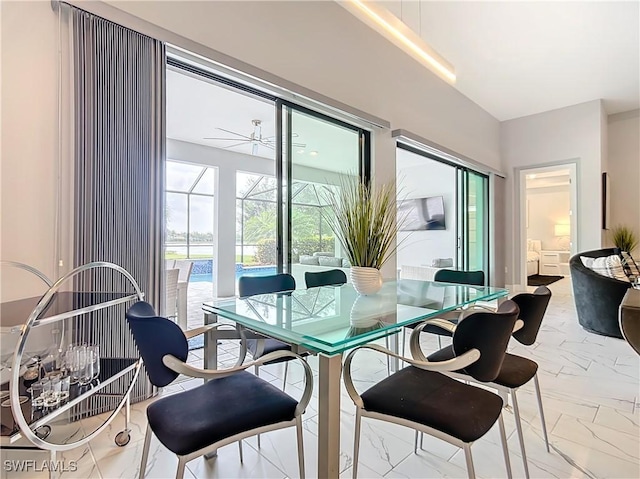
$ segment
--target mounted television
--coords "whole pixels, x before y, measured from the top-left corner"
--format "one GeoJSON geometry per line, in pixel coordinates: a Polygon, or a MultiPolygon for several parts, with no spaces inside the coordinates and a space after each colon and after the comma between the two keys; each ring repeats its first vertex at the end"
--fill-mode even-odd
{"type": "Polygon", "coordinates": [[[434,230],[446,230],[445,219],[444,202],[442,196],[434,196],[432,197],[420,198],[401,201],[398,206],[398,213],[399,217],[406,216],[406,220],[401,229],[403,231],[434,230]]]}

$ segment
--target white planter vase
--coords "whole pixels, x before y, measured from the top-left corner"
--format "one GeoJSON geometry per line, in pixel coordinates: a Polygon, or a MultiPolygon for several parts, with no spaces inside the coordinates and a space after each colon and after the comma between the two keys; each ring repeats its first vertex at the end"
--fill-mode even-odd
{"type": "Polygon", "coordinates": [[[350,279],[356,291],[362,295],[372,295],[378,292],[382,287],[383,282],[381,273],[378,269],[370,267],[366,267],[352,266],[350,269],[350,279]]]}

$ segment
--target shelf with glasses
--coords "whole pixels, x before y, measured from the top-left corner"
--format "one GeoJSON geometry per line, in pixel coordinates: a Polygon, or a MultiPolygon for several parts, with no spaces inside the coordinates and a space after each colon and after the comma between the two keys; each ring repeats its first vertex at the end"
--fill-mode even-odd
{"type": "MultiPolygon", "coordinates": [[[[119,412],[125,407],[125,428],[116,438],[116,443],[121,446],[129,442],[129,409],[130,395],[140,370],[141,360],[137,357],[115,357],[111,354],[100,355],[100,349],[91,339],[96,340],[96,334],[102,337],[102,330],[86,326],[114,314],[111,308],[142,299],[144,295],[131,275],[121,267],[110,263],[98,262],[81,266],[61,278],[41,296],[2,303],[0,307],[0,324],[3,334],[19,334],[19,339],[10,356],[11,381],[1,380],[2,413],[1,445],[10,446],[24,438],[37,447],[54,451],[68,450],[84,444],[103,431],[119,412]],[[78,291],[63,291],[63,284],[92,284],[81,280],[93,275],[120,275],[125,278],[119,284],[129,283],[124,289],[133,289],[133,292],[78,291]],[[99,415],[99,420],[92,421],[92,427],[81,426],[82,420],[99,415]]],[[[3,368],[9,369],[8,352],[2,351],[3,368]]]]}

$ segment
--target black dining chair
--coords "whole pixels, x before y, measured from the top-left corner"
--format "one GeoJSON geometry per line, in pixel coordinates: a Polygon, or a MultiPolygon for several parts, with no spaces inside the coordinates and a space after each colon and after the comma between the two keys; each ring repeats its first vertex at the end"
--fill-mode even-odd
{"type": "MultiPolygon", "coordinates": [[[[177,478],[183,478],[186,463],[205,454],[213,454],[222,446],[238,441],[242,460],[242,439],[270,431],[295,426],[297,433],[297,443],[300,478],[305,476],[302,427],[302,415],[311,397],[313,380],[311,369],[303,359],[289,351],[280,351],[264,355],[260,360],[224,370],[199,369],[186,363],[188,352],[187,337],[178,325],[166,318],[155,316],[154,310],[148,303],[140,302],[133,305],[126,314],[128,324],[145,366],[150,382],[157,387],[164,387],[174,381],[180,374],[206,380],[203,385],[178,393],[159,398],[146,407],[148,423],[145,436],[139,477],[144,478],[152,434],[168,449],[178,456],[177,478]],[[297,359],[302,362],[305,373],[305,387],[301,399],[297,401],[265,380],[243,371],[250,367],[283,358],[297,359]]],[[[198,328],[191,335],[202,334],[213,329],[227,325],[217,323],[198,328]]]]}
{"type": "MultiPolygon", "coordinates": [[[[508,477],[512,477],[511,469],[502,414],[503,404],[501,397],[488,390],[461,382],[442,373],[450,371],[463,370],[479,381],[492,381],[499,373],[509,339],[516,323],[519,311],[517,304],[512,301],[505,301],[496,312],[474,312],[458,325],[453,338],[455,357],[442,361],[427,361],[424,357],[411,359],[405,358],[374,344],[356,348],[346,356],[343,373],[345,386],[356,407],[355,433],[353,463],[353,478],[357,477],[361,417],[367,417],[402,425],[426,433],[462,448],[464,452],[469,477],[474,478],[475,474],[471,452],[471,444],[486,434],[497,421],[499,426],[503,451],[508,477]],[[362,349],[373,349],[406,362],[410,365],[393,374],[360,394],[355,389],[351,373],[351,365],[354,355],[362,349]]],[[[424,323],[415,329],[414,334],[419,334],[424,323]]],[[[416,354],[420,354],[418,341],[416,354]]]]}
{"type": "MultiPolygon", "coordinates": [[[[471,271],[459,270],[441,269],[434,274],[434,282],[443,282],[455,284],[463,284],[477,286],[484,286],[485,282],[485,275],[483,271],[471,271]]],[[[438,335],[438,347],[442,348],[441,339],[442,336],[452,336],[449,332],[441,328],[428,326],[424,331],[430,333],[438,335]]],[[[446,319],[454,323],[458,323],[459,312],[452,312],[446,316],[446,319]]],[[[403,330],[403,355],[405,355],[406,334],[406,327],[403,330]]],[[[410,325],[407,328],[414,329],[419,323],[418,324],[410,325]]]]}
{"type": "MultiPolygon", "coordinates": [[[[510,394],[512,400],[516,425],[524,467],[526,477],[529,477],[528,463],[526,456],[521,419],[516,393],[517,389],[533,379],[536,393],[546,448],[549,453],[549,445],[540,390],[537,374],[538,364],[530,359],[507,353],[504,358],[498,375],[490,381],[482,380],[479,381],[505,394],[510,394]]],[[[545,286],[540,286],[532,293],[519,293],[510,300],[518,305],[520,311],[519,318],[522,322],[522,327],[513,333],[513,337],[523,345],[530,346],[535,342],[551,297],[551,291],[545,286]]],[[[454,358],[456,354],[453,346],[449,346],[425,357],[429,361],[444,361],[454,358]]],[[[465,371],[455,371],[455,377],[466,380],[475,380],[465,371]]],[[[435,323],[434,326],[439,328],[446,327],[445,323],[435,323]]],[[[462,325],[467,319],[465,318],[458,326],[462,325]]],[[[449,331],[456,331],[455,326],[449,331]]]]}
{"type": "Polygon", "coordinates": [[[324,286],[345,284],[347,280],[346,274],[341,270],[335,269],[317,272],[305,272],[305,279],[306,287],[308,288],[324,286]]]}
{"type": "MultiPolygon", "coordinates": [[[[262,276],[241,276],[238,281],[238,285],[239,297],[243,298],[254,295],[293,291],[296,287],[295,279],[292,275],[284,273],[279,274],[262,276]]],[[[277,351],[292,351],[291,345],[273,338],[265,338],[263,339],[246,339],[247,349],[251,354],[252,358],[256,360],[267,354],[277,351]]],[[[288,362],[290,358],[285,357],[268,363],[271,364],[278,362],[285,362],[283,381],[283,391],[286,387],[286,383],[288,371],[288,362]]],[[[259,366],[256,366],[255,371],[256,375],[259,375],[259,366]]]]}

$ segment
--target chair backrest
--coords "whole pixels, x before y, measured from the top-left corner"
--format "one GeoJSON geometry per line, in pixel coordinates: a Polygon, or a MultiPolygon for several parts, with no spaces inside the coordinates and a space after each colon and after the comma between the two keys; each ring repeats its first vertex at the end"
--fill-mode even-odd
{"type": "Polygon", "coordinates": [[[176,260],[172,259],[165,259],[165,269],[167,270],[176,268],[175,267],[176,260]]]}
{"type": "Polygon", "coordinates": [[[519,318],[525,323],[521,329],[513,333],[513,337],[522,344],[527,345],[532,345],[535,341],[551,297],[551,291],[545,286],[540,286],[532,293],[519,293],[511,299],[519,306],[520,312],[519,318]]]}
{"type": "Polygon", "coordinates": [[[179,269],[178,282],[188,282],[192,271],[193,265],[193,260],[175,260],[175,268],[179,269]]]}
{"type": "Polygon", "coordinates": [[[147,373],[152,384],[157,387],[163,387],[169,384],[177,378],[178,374],[165,366],[161,359],[169,353],[182,361],[186,361],[188,354],[188,345],[186,337],[178,325],[166,318],[156,316],[153,307],[147,302],[138,302],[131,306],[125,315],[134,339],[144,363],[147,373]]]}
{"type": "Polygon", "coordinates": [[[294,277],[289,274],[284,273],[280,274],[263,276],[241,276],[238,281],[239,296],[243,297],[260,294],[265,294],[286,291],[290,291],[294,290],[296,286],[294,277]]]}
{"type": "Polygon", "coordinates": [[[341,270],[335,269],[317,272],[305,272],[305,282],[307,288],[332,285],[338,285],[345,284],[347,280],[346,274],[341,270]]]}
{"type": "Polygon", "coordinates": [[[169,317],[176,317],[177,299],[177,292],[179,273],[179,269],[171,269],[165,271],[165,293],[166,315],[169,317]]]}
{"type": "Polygon", "coordinates": [[[453,336],[453,349],[457,357],[474,348],[480,351],[480,358],[465,369],[465,372],[480,381],[487,382],[493,381],[497,376],[501,368],[507,346],[519,313],[519,308],[515,302],[508,300],[501,304],[497,312],[476,312],[466,317],[459,323],[453,336]]]}
{"type": "Polygon", "coordinates": [[[485,276],[483,271],[471,271],[457,270],[443,269],[437,271],[434,276],[434,281],[439,282],[443,282],[459,284],[464,284],[480,286],[484,286],[485,282],[485,276]]]}

